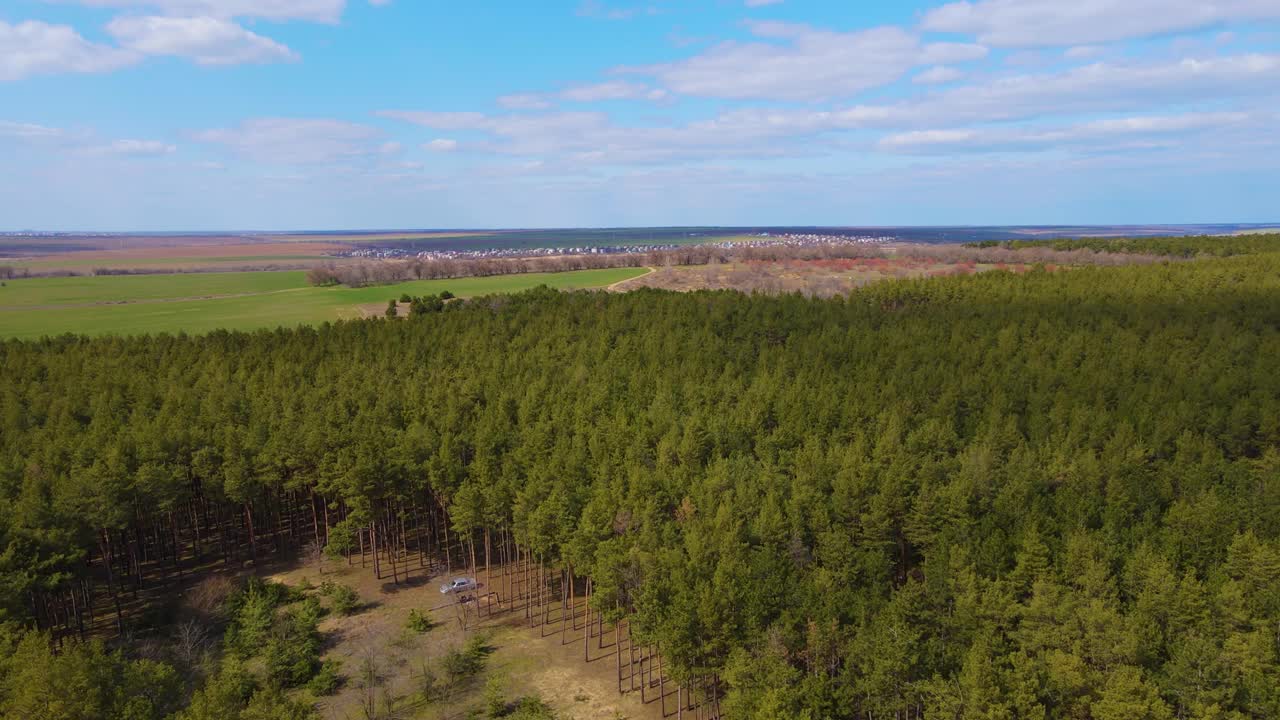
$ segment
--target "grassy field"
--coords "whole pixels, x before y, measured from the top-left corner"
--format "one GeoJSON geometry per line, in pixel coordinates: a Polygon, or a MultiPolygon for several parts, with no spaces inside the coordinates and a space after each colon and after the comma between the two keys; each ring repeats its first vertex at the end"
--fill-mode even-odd
{"type": "Polygon", "coordinates": [[[17,268],[27,268],[33,272],[64,269],[79,270],[102,267],[114,269],[151,267],[170,268],[201,267],[234,264],[260,264],[278,262],[293,262],[322,260],[325,256],[309,254],[275,254],[273,255],[234,255],[214,257],[185,256],[114,259],[109,257],[79,258],[73,255],[66,258],[43,260],[14,260],[7,263],[17,268]]]}
{"type": "Polygon", "coordinates": [[[121,302],[179,298],[197,298],[211,296],[275,292],[306,287],[304,272],[283,272],[208,273],[118,276],[85,276],[12,280],[0,290],[0,308],[121,302]]]}
{"type": "Polygon", "coordinates": [[[520,291],[543,285],[564,289],[600,288],[645,273],[643,269],[626,268],[563,273],[514,275],[411,282],[357,289],[341,287],[317,288],[306,285],[303,272],[193,274],[26,279],[9,281],[0,291],[0,337],[29,338],[70,333],[91,335],[175,332],[199,333],[220,329],[245,330],[309,324],[362,317],[362,308],[398,297],[403,293],[414,295],[436,294],[446,289],[461,297],[520,291]]]}

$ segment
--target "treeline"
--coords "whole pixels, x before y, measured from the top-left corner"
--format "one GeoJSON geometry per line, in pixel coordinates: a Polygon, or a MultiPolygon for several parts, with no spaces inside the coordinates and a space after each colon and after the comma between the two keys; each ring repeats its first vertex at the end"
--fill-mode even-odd
{"type": "Polygon", "coordinates": [[[308,283],[317,286],[345,285],[355,287],[425,279],[439,279],[632,267],[664,267],[854,258],[885,258],[902,257],[946,263],[1039,263],[1065,265],[1105,265],[1146,264],[1169,260],[1157,254],[1104,255],[1082,248],[1024,247],[972,243],[964,246],[913,244],[890,247],[860,244],[822,244],[721,247],[714,245],[695,245],[672,250],[641,253],[591,254],[547,257],[477,259],[423,259],[367,261],[323,265],[308,270],[308,283]]]}
{"type": "Polygon", "coordinates": [[[641,291],[626,294],[534,292],[453,302],[422,316],[250,333],[2,342],[0,346],[0,603],[3,618],[69,635],[128,620],[134,595],[197,567],[314,550],[371,560],[378,574],[399,580],[407,562],[478,566],[519,561],[524,576],[589,579],[594,617],[613,623],[625,616],[636,643],[658,647],[666,677],[709,694],[728,718],[1210,718],[1262,720],[1280,711],[1280,255],[1014,275],[1001,272],[874,285],[839,299],[641,291]]]}
{"type": "MultiPolygon", "coordinates": [[[[657,265],[696,265],[727,261],[736,256],[734,251],[710,245],[694,245],[674,250],[643,253],[569,254],[559,256],[516,258],[498,258],[422,259],[366,261],[326,265],[311,269],[306,277],[310,284],[320,286],[341,284],[356,287],[413,280],[476,277],[530,273],[557,272],[657,265]]],[[[850,248],[847,252],[857,252],[863,257],[867,251],[860,248],[850,248]]],[[[829,252],[840,252],[833,246],[829,252]]]]}
{"type": "Polygon", "coordinates": [[[1226,236],[1189,236],[1167,237],[1052,239],[1036,240],[986,241],[965,244],[970,248],[993,248],[1000,247],[1015,250],[1040,249],[1045,248],[1065,252],[1088,250],[1096,253],[1123,254],[1135,254],[1189,258],[1200,256],[1224,257],[1280,251],[1280,233],[1263,233],[1226,236]]]}
{"type": "MultiPolygon", "coordinates": [[[[94,276],[170,275],[175,274],[192,274],[238,272],[277,272],[305,270],[314,266],[313,261],[282,262],[272,261],[258,263],[250,262],[222,263],[191,267],[183,267],[179,264],[173,267],[94,267],[90,273],[94,276]]],[[[38,277],[75,276],[79,274],[73,271],[51,271],[38,274],[38,277]]]]}
{"type": "Polygon", "coordinates": [[[400,317],[400,306],[407,306],[409,317],[418,317],[429,313],[442,312],[449,301],[456,298],[451,292],[446,290],[437,295],[411,296],[406,293],[401,295],[398,301],[394,299],[389,300],[384,316],[390,318],[400,317]]]}

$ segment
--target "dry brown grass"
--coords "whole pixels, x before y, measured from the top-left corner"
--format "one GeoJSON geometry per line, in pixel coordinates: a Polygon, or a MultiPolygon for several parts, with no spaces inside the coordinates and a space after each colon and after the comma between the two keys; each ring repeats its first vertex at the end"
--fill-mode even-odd
{"type": "Polygon", "coordinates": [[[894,258],[874,257],[870,258],[841,258],[805,260],[753,261],[697,266],[662,267],[649,274],[620,283],[610,288],[617,291],[628,291],[644,287],[681,291],[714,290],[733,290],[774,294],[796,292],[823,297],[846,293],[859,287],[885,279],[967,274],[997,269],[1024,271],[1027,265],[980,264],[973,262],[946,262],[925,258],[904,257],[894,258]]]}
{"type": "MultiPolygon", "coordinates": [[[[593,639],[590,663],[583,661],[584,608],[580,597],[574,608],[578,628],[561,637],[558,605],[550,610],[552,622],[544,629],[529,628],[520,609],[470,620],[468,628],[461,627],[455,605],[437,590],[448,574],[429,574],[410,563],[411,579],[396,586],[390,578],[374,579],[372,569],[328,561],[322,578],[312,563],[273,574],[272,580],[298,585],[305,578],[314,584],[330,579],[356,589],[366,607],[350,617],[328,616],[320,626],[328,641],[324,659],[340,660],[347,682],[336,695],[322,699],[320,711],[324,720],[344,720],[363,717],[362,705],[370,699],[395,698],[398,719],[461,719],[478,704],[487,677],[499,677],[509,699],[536,693],[565,718],[594,719],[662,720],[662,713],[652,691],[647,705],[640,702],[639,692],[620,695],[616,688],[616,658],[611,648],[612,628],[599,643],[593,639]],[[462,648],[469,637],[483,633],[492,649],[483,676],[459,685],[434,702],[424,704],[418,696],[422,667],[433,668],[440,677],[439,660],[448,650],[462,648]],[[435,625],[428,633],[416,633],[405,629],[410,609],[425,613],[435,625]],[[377,688],[371,693],[357,682],[362,666],[369,665],[377,672],[377,688]]],[[[482,570],[477,574],[482,584],[499,584],[496,568],[492,580],[482,570]]],[[[674,693],[668,699],[668,709],[674,709],[674,693]]],[[[624,639],[623,664],[627,660],[624,639]]]]}
{"type": "Polygon", "coordinates": [[[173,270],[232,269],[279,265],[302,268],[332,260],[332,254],[351,249],[341,244],[292,242],[288,243],[193,244],[180,246],[148,244],[120,249],[79,251],[25,257],[8,263],[20,268],[26,268],[34,273],[69,272],[86,273],[98,268],[117,270],[133,269],[151,272],[163,269],[173,270]]]}
{"type": "Polygon", "coordinates": [[[220,574],[208,575],[193,585],[182,594],[182,611],[203,618],[209,618],[215,616],[226,601],[238,586],[238,580],[227,574],[220,574]]]}
{"type": "Polygon", "coordinates": [[[287,241],[278,235],[268,235],[258,236],[262,240],[275,243],[314,242],[330,243],[337,242],[378,242],[427,239],[442,239],[476,237],[493,235],[494,233],[485,231],[465,232],[467,231],[451,232],[425,232],[421,233],[405,232],[399,232],[368,234],[327,234],[305,235],[289,235],[287,241]]]}

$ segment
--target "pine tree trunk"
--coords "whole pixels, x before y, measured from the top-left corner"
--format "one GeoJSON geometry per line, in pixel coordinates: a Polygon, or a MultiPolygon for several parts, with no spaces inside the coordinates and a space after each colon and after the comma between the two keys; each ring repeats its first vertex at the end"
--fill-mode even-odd
{"type": "Polygon", "coordinates": [[[498,600],[499,610],[502,610],[504,599],[510,605],[509,581],[509,577],[511,566],[511,561],[505,529],[500,527],[498,540],[499,560],[501,568],[500,583],[500,587],[498,595],[498,600]]]}
{"type": "Polygon", "coordinates": [[[179,533],[174,514],[171,510],[169,516],[170,529],[173,546],[173,563],[178,575],[179,581],[182,581],[184,576],[182,566],[180,559],[181,554],[180,549],[179,533]]]}
{"type": "Polygon", "coordinates": [[[554,577],[551,571],[551,567],[547,565],[543,573],[543,582],[542,625],[544,628],[550,625],[550,608],[553,597],[553,593],[554,577]]]}
{"type": "Polygon", "coordinates": [[[405,527],[405,520],[406,514],[404,510],[404,505],[401,499],[397,504],[397,517],[399,532],[399,550],[401,558],[407,558],[409,553],[407,542],[407,535],[405,527]]]}
{"type": "Polygon", "coordinates": [[[320,498],[324,519],[324,523],[323,527],[324,531],[324,544],[328,546],[329,540],[329,530],[330,526],[329,509],[327,502],[323,495],[320,498]]]}
{"type": "Polygon", "coordinates": [[[375,579],[381,579],[381,562],[379,554],[379,539],[377,531],[377,521],[375,512],[375,516],[371,521],[369,527],[372,560],[375,573],[375,579]]]}
{"type": "Polygon", "coordinates": [[[411,509],[415,534],[415,548],[418,554],[420,568],[426,568],[426,553],[423,546],[423,528],[420,517],[416,495],[411,498],[411,509]]]}
{"type": "Polygon", "coordinates": [[[488,598],[492,596],[493,592],[492,587],[490,548],[490,531],[488,527],[484,528],[484,562],[485,574],[486,600],[486,604],[489,609],[489,614],[492,614],[490,602],[488,598]]]}
{"type": "Polygon", "coordinates": [[[566,573],[571,573],[571,566],[567,566],[567,570],[562,570],[562,577],[561,600],[562,605],[561,620],[561,645],[565,644],[567,637],[567,623],[571,594],[572,579],[570,574],[568,577],[569,583],[565,582],[566,573]]]}
{"type": "Polygon", "coordinates": [[[659,670],[658,668],[660,699],[662,711],[662,716],[666,718],[665,693],[665,676],[662,671],[661,658],[660,653],[658,657],[659,670]]]}
{"type": "Polygon", "coordinates": [[[524,581],[527,570],[527,564],[525,556],[520,546],[516,545],[517,565],[517,575],[516,580],[519,590],[519,598],[523,608],[526,621],[530,620],[530,609],[524,591],[527,586],[524,581]]]}
{"type": "Polygon", "coordinates": [[[193,529],[193,553],[197,566],[200,562],[202,557],[201,536],[201,526],[199,514],[196,508],[196,504],[194,502],[189,505],[193,529]]]}
{"type": "Polygon", "coordinates": [[[257,539],[252,514],[251,504],[245,503],[244,508],[250,540],[251,550],[255,574],[257,573],[258,567],[258,560],[257,539]]]}
{"type": "Polygon", "coordinates": [[[108,530],[104,529],[100,533],[100,547],[107,573],[108,588],[112,596],[117,618],[117,633],[123,634],[123,617],[117,584],[114,575],[110,536],[108,530]]]}
{"type": "Polygon", "coordinates": [[[138,591],[141,587],[142,577],[141,568],[139,560],[138,546],[140,543],[136,535],[132,538],[130,533],[126,531],[124,535],[126,547],[128,552],[129,570],[132,580],[132,595],[136,600],[138,591]]]}
{"type": "Polygon", "coordinates": [[[363,527],[357,530],[359,550],[361,561],[361,568],[365,568],[365,531],[363,527]]]}
{"type": "Polygon", "coordinates": [[[635,653],[634,638],[632,634],[630,623],[628,622],[627,630],[628,650],[628,677],[630,685],[630,691],[634,693],[635,687],[635,653]]]}
{"type": "Polygon", "coordinates": [[[540,629],[540,637],[546,637],[542,631],[546,623],[547,580],[543,558],[539,555],[538,570],[538,608],[537,625],[540,629]]]}
{"type": "MultiPolygon", "coordinates": [[[[592,633],[592,613],[590,603],[590,598],[592,586],[592,581],[589,576],[586,581],[586,585],[584,597],[586,631],[584,637],[584,661],[589,662],[590,660],[589,646],[592,633]]],[[[616,625],[615,627],[615,637],[616,635],[616,625]]]]}
{"type": "Polygon", "coordinates": [[[383,525],[383,532],[384,544],[393,575],[393,581],[397,586],[400,582],[396,555],[397,553],[397,539],[394,537],[395,533],[395,527],[394,518],[391,523],[383,525]],[[392,536],[388,538],[388,533],[392,536]]]}
{"type": "Polygon", "coordinates": [[[85,633],[82,609],[78,601],[78,596],[77,589],[73,587],[71,591],[71,598],[72,608],[76,621],[78,634],[81,640],[85,638],[85,633]]]}
{"type": "Polygon", "coordinates": [[[313,490],[310,493],[310,505],[313,524],[313,540],[318,545],[322,545],[319,530],[319,518],[316,503],[317,498],[313,490]]]}
{"type": "Polygon", "coordinates": [[[642,648],[639,667],[641,686],[641,696],[642,704],[647,704],[646,692],[648,685],[648,678],[646,672],[647,646],[642,648]]]}
{"type": "Polygon", "coordinates": [[[475,547],[474,530],[469,533],[468,541],[470,564],[470,569],[469,576],[473,579],[477,579],[477,567],[475,547]]]}
{"type": "Polygon", "coordinates": [[[446,572],[452,575],[452,545],[449,537],[448,520],[446,515],[442,521],[442,527],[444,535],[444,545],[446,556],[446,572]]]}

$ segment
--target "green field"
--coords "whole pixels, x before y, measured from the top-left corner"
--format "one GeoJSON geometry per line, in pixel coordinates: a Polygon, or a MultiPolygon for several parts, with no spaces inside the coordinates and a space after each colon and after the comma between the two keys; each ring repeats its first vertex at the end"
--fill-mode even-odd
{"type": "Polygon", "coordinates": [[[32,338],[69,333],[90,335],[177,332],[198,333],[221,329],[246,330],[317,323],[361,317],[361,306],[385,302],[402,294],[425,295],[448,290],[461,297],[526,290],[543,284],[560,290],[602,287],[645,273],[643,268],[616,269],[418,281],[362,288],[307,286],[304,272],[219,273],[26,279],[9,281],[0,290],[0,337],[32,338]]]}
{"type": "Polygon", "coordinates": [[[35,271],[53,268],[94,268],[99,267],[118,268],[157,267],[165,269],[179,269],[190,266],[199,266],[237,264],[245,265],[252,264],[260,267],[267,263],[315,261],[327,257],[319,254],[278,254],[270,255],[165,257],[155,258],[102,258],[84,259],[74,258],[31,260],[21,259],[7,260],[3,263],[19,268],[25,268],[35,271]]]}
{"type": "Polygon", "coordinates": [[[83,276],[11,280],[0,291],[0,308],[24,307],[150,300],[275,292],[306,288],[305,272],[283,272],[196,273],[117,276],[83,276]]]}

